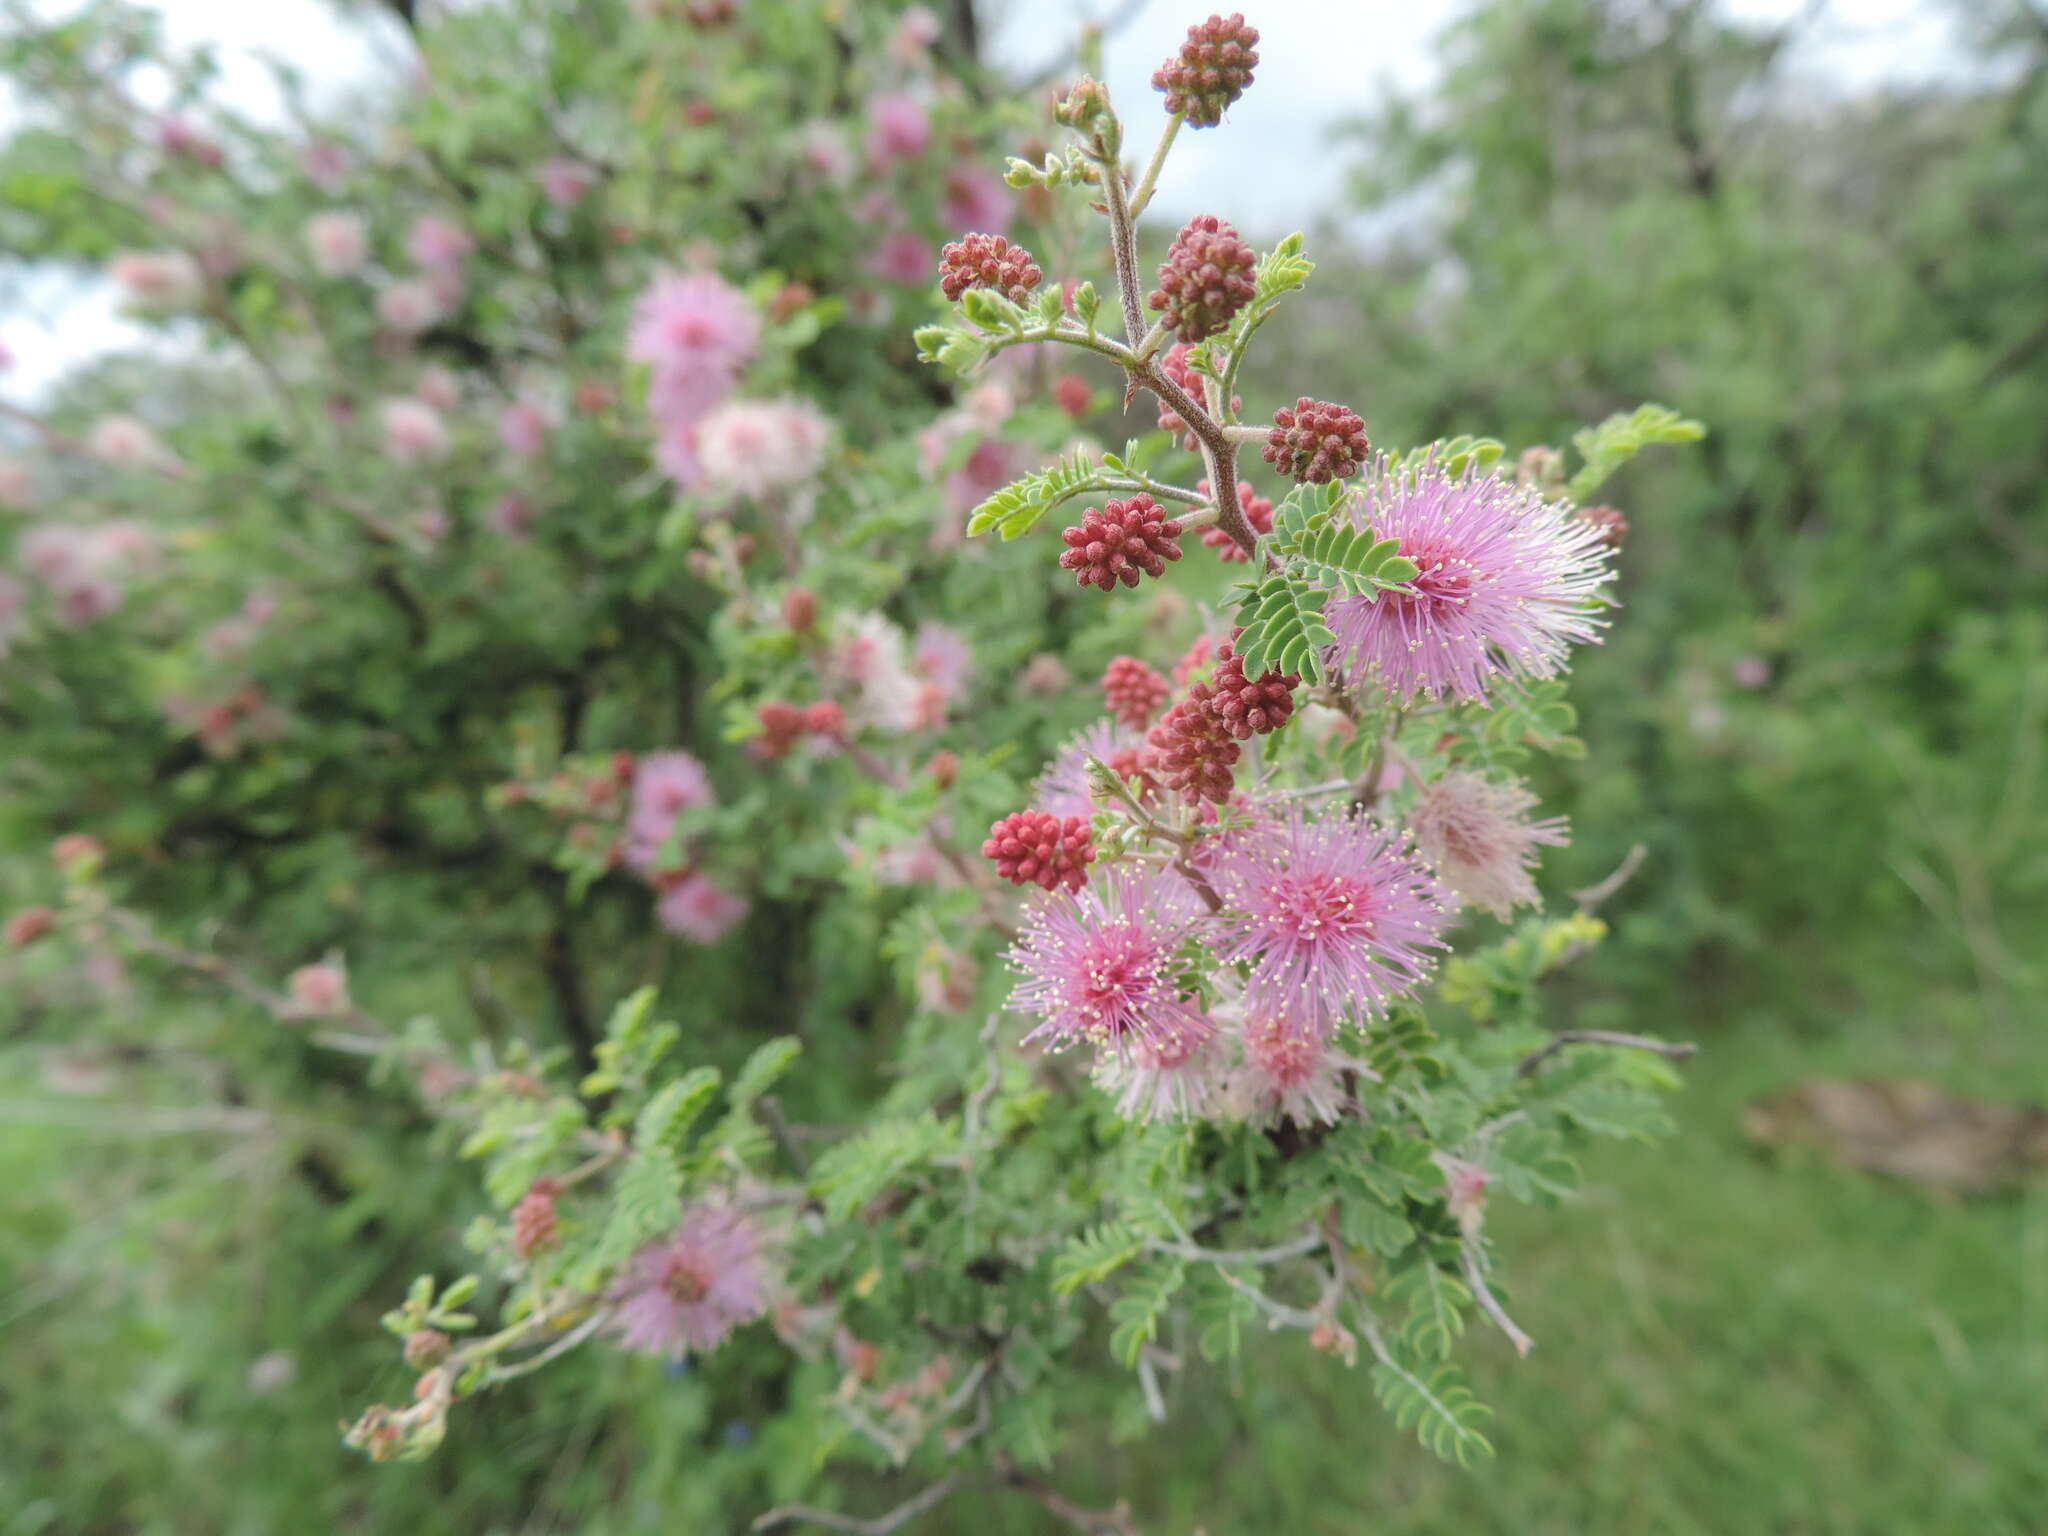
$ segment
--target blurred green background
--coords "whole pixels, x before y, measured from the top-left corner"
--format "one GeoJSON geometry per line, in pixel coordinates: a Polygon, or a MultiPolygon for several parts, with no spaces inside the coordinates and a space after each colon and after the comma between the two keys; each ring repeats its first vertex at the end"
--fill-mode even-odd
{"type": "MultiPolygon", "coordinates": [[[[1301,216],[1322,265],[1249,381],[1357,403],[1384,443],[1480,429],[1513,443],[1549,441],[1647,398],[1709,423],[1701,449],[1647,457],[1610,488],[1631,526],[1614,636],[1576,672],[1587,757],[1539,785],[1578,834],[1545,871],[1553,890],[1593,883],[1639,841],[1648,857],[1607,911],[1620,933],[1572,982],[1573,1022],[1698,1040],[1674,1142],[1590,1158],[1587,1199],[1559,1214],[1504,1216],[1532,1357],[1486,1340],[1472,1383],[1497,1409],[1497,1460],[1471,1473],[1438,1464],[1382,1421],[1354,1373],[1288,1344],[1248,1363],[1234,1393],[1183,1393],[1166,1433],[1100,1449],[1072,1469],[1077,1498],[1129,1501],[1147,1532],[1632,1533],[2034,1532],[2048,1519],[2048,1217],[2027,1147],[2000,1145],[1958,1194],[1802,1148],[1796,1103],[1760,1146],[1744,1110],[1809,1079],[1899,1078],[2006,1105],[2048,1100],[2048,822],[2048,18],[2021,0],[1937,4],[1950,66],[1928,80],[1817,78],[1792,22],[1686,0],[1499,0],[1463,7],[1441,37],[1428,90],[1364,93],[1335,131],[1283,153],[1344,174],[1340,199],[1301,216]]],[[[325,1137],[363,1194],[339,1206],[307,1197],[286,1169],[238,1163],[238,1143],[64,1121],[13,1065],[0,1172],[0,1531],[637,1531],[741,1528],[675,1522],[703,1403],[597,1359],[491,1403],[439,1461],[372,1471],[333,1432],[387,1363],[381,1342],[336,1320],[391,1269],[377,1232],[427,1228],[461,1206],[460,1177],[401,1165],[360,1104],[325,1137]],[[128,1513],[73,1520],[113,1487],[128,1513]]],[[[974,1512],[980,1530],[1049,1529],[1021,1502],[974,1512]]],[[[1313,26],[1319,8],[1296,4],[1257,25],[1313,26]]]]}

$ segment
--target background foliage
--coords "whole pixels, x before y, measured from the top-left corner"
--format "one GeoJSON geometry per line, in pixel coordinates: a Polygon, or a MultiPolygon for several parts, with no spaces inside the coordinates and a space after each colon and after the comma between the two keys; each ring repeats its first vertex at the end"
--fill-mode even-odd
{"type": "MultiPolygon", "coordinates": [[[[1579,832],[1546,876],[1559,890],[1598,878],[1640,837],[1651,855],[1611,913],[1628,939],[1581,962],[1573,1022],[1702,1039],[1675,1155],[1595,1157],[1597,1199],[1502,1231],[1531,1252],[1517,1316],[1544,1344],[1526,1363],[1488,1339],[1476,1367],[1502,1457],[1479,1474],[1438,1466],[1370,1410],[1360,1375],[1290,1344],[1232,1366],[1239,1392],[1180,1402],[1173,1436],[1121,1445],[1110,1381],[1075,1390],[1074,1415],[1110,1426],[1073,1474],[1077,1497],[1128,1498],[1162,1528],[1448,1531],[2023,1530],[2047,1493],[2032,1432],[2045,1242],[2024,1194],[1950,1206],[1819,1163],[1760,1160],[1739,1131],[1742,1105],[1805,1074],[1908,1074],[2003,1097],[2042,1088],[2040,927],[2048,881],[2039,807],[2048,557],[2042,534],[2048,35],[2018,8],[1972,7],[1979,84],[1916,94],[1815,101],[1785,80],[1783,40],[1694,5],[1504,0],[1452,30],[1443,91],[1356,128],[1359,206],[1404,210],[1403,233],[1322,265],[1266,346],[1397,444],[1467,428],[1530,443],[1653,397],[1715,426],[1700,450],[1644,458],[1604,490],[1632,521],[1615,639],[1578,670],[1587,762],[1550,768],[1541,787],[1579,832]]],[[[154,971],[121,1003],[84,996],[31,953],[6,962],[10,1132],[0,1143],[1,1504],[10,1530],[269,1531],[293,1526],[589,1531],[719,1527],[791,1457],[707,1382],[592,1353],[538,1391],[496,1393],[437,1461],[371,1475],[334,1437],[370,1382],[403,1383],[386,1341],[362,1325],[413,1272],[453,1264],[470,1182],[420,1152],[423,1123],[302,1045],[154,971]],[[261,1135],[163,1133],[42,1093],[52,1057],[91,1010],[106,1056],[166,1116],[226,1096],[266,1110],[261,1135]]],[[[647,892],[601,881],[581,903],[546,831],[489,811],[505,760],[719,739],[727,701],[705,696],[702,578],[652,537],[666,499],[627,481],[597,430],[563,459],[532,545],[484,546],[471,507],[451,508],[477,556],[428,568],[308,506],[281,469],[203,532],[217,576],[174,600],[223,617],[246,597],[241,550],[287,553],[299,607],[247,663],[298,725],[260,760],[214,762],[154,704],[164,687],[225,683],[194,650],[151,657],[147,676],[79,641],[92,714],[38,714],[35,695],[8,690],[8,905],[48,898],[47,840],[88,820],[144,870],[129,897],[260,955],[308,959],[345,944],[357,994],[384,1016],[500,1017],[577,1050],[603,998],[678,974],[677,951],[645,945],[647,892]],[[395,585],[427,596],[425,643],[395,585]]],[[[511,285],[602,266],[604,231],[548,225],[521,169],[553,145],[548,102],[573,96],[649,113],[700,91],[729,122],[859,121],[863,65],[894,17],[852,5],[843,32],[796,24],[804,7],[757,3],[720,65],[549,36],[547,90],[532,89],[531,38],[482,11],[435,44],[436,91],[389,106],[420,150],[378,185],[392,200],[460,198],[484,246],[543,252],[511,285]],[[433,181],[453,162],[484,166],[473,187],[433,181]]],[[[692,1040],[727,1068],[767,1033],[805,1035],[807,1112],[825,1119],[876,1090],[871,1039],[894,1031],[887,901],[814,878],[823,850],[766,823],[737,753],[720,774],[728,846],[776,847],[741,944],[687,958],[692,1040]]],[[[793,195],[715,128],[676,134],[628,256],[691,237],[741,247],[824,302],[849,294],[869,240],[849,197],[793,195]]],[[[884,320],[787,339],[787,384],[831,403],[902,489],[879,548],[904,550],[938,504],[904,432],[940,407],[904,336],[923,299],[901,293],[884,320]]],[[[869,602],[909,604],[901,588],[941,580],[998,680],[1042,650],[1097,658],[1120,620],[1048,600],[1022,554],[870,572],[869,602]]],[[[135,238],[122,213],[81,193],[93,149],[22,132],[0,162],[10,251],[95,263],[135,238]]],[[[117,362],[68,383],[51,415],[81,429],[141,371],[164,431],[196,466],[265,463],[265,443],[210,439],[208,399],[258,386],[215,368],[117,362]]],[[[1006,144],[1038,116],[972,67],[957,22],[940,45],[950,133],[1006,144]]],[[[988,792],[1024,775],[1066,723],[1035,697],[993,684],[977,695],[978,734],[1021,743],[988,792]]],[[[478,307],[426,342],[465,364],[525,342],[527,319],[478,307]]],[[[569,328],[554,363],[619,388],[619,337],[569,328]]],[[[1005,1502],[976,1515],[993,1529],[1038,1529],[1039,1511],[1005,1502]]],[[[15,71],[62,71],[62,52],[17,41],[15,71]]],[[[292,239],[310,204],[279,195],[271,233],[292,239]]],[[[1051,446],[1064,426],[1045,406],[1015,434],[1051,446]]],[[[255,315],[281,298],[252,284],[234,296],[255,315]]],[[[583,129],[637,142],[647,119],[583,129]]]]}

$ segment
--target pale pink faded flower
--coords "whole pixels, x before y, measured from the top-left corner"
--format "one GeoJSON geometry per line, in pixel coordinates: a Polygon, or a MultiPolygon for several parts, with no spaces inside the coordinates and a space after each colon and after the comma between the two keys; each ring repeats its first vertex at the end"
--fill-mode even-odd
{"type": "Polygon", "coordinates": [[[1068,670],[1056,654],[1049,652],[1039,652],[1032,656],[1019,676],[1019,687],[1027,694],[1039,697],[1056,697],[1068,687],[1071,680],[1068,670]]]}
{"type": "Polygon", "coordinates": [[[867,147],[870,160],[879,163],[921,155],[931,145],[932,129],[929,113],[922,101],[909,93],[895,92],[876,97],[868,103],[869,125],[867,147]]]}
{"type": "Polygon", "coordinates": [[[1484,908],[1504,920],[1517,905],[1538,905],[1539,897],[1532,876],[1540,846],[1562,846],[1569,841],[1564,818],[1530,821],[1526,814],[1538,804],[1537,798],[1519,783],[1494,781],[1467,770],[1452,770],[1422,787],[1408,821],[1418,852],[1434,867],[1446,885],[1466,904],[1484,908]]]}
{"type": "Polygon", "coordinates": [[[458,269],[474,248],[474,239],[467,231],[451,221],[435,215],[423,215],[413,223],[407,239],[407,252],[411,259],[423,269],[445,273],[458,269]]]}
{"type": "Polygon", "coordinates": [[[422,369],[415,381],[412,393],[438,410],[445,412],[455,410],[461,402],[461,385],[455,375],[443,368],[432,367],[422,369]]]}
{"type": "Polygon", "coordinates": [[[1398,468],[1381,454],[1362,478],[1353,505],[1352,520],[1377,538],[1397,540],[1400,553],[1420,567],[1406,589],[1337,598],[1326,607],[1338,664],[1354,682],[1378,684],[1397,701],[1420,695],[1485,701],[1490,682],[1503,676],[1549,677],[1563,670],[1570,644],[1596,641],[1603,626],[1596,604],[1612,551],[1600,527],[1576,516],[1567,504],[1546,500],[1538,490],[1470,467],[1454,478],[1432,464],[1417,469],[1398,468]]]}
{"type": "Polygon", "coordinates": [[[986,437],[975,445],[958,468],[947,477],[941,489],[941,501],[946,510],[957,513],[970,511],[1015,479],[1037,456],[1029,447],[1000,438],[986,437]]]}
{"type": "Polygon", "coordinates": [[[537,458],[545,452],[552,423],[546,410],[535,401],[521,399],[510,404],[498,415],[497,430],[501,441],[515,458],[526,461],[537,458]]]}
{"type": "Polygon", "coordinates": [[[744,1213],[703,1201],[688,1206],[672,1236],[640,1248],[625,1264],[608,1294],[613,1307],[610,1328],[629,1351],[676,1360],[715,1349],[739,1326],[766,1313],[769,1275],[758,1230],[744,1213]]]}
{"type": "Polygon", "coordinates": [[[331,1018],[345,1014],[350,1006],[346,971],[337,961],[324,961],[303,966],[293,971],[287,979],[290,1012],[297,1017],[331,1018]]]}
{"type": "Polygon", "coordinates": [[[175,472],[182,468],[182,463],[157,437],[147,425],[133,417],[115,414],[101,418],[90,431],[87,438],[87,447],[94,456],[113,466],[130,469],[146,469],[175,472]]]}
{"type": "Polygon", "coordinates": [[[719,492],[759,499],[806,485],[818,475],[830,434],[830,424],[812,405],[788,398],[776,401],[729,401],[702,418],[693,443],[706,482],[719,492]]]}
{"type": "Polygon", "coordinates": [[[908,663],[904,632],[882,615],[868,611],[853,617],[851,630],[832,647],[826,657],[827,672],[834,681],[851,686],[855,694],[849,716],[853,725],[900,735],[921,727],[924,712],[923,683],[908,663]]]}
{"type": "Polygon", "coordinates": [[[390,330],[402,336],[414,336],[428,329],[442,317],[443,306],[432,286],[423,279],[406,279],[391,284],[378,295],[376,309],[379,321],[390,330]]]}
{"type": "Polygon", "coordinates": [[[354,168],[354,156],[347,147],[334,141],[315,139],[302,146],[299,159],[302,172],[319,188],[330,195],[337,193],[347,184],[354,168]]]}
{"type": "Polygon", "coordinates": [[[1157,1119],[1204,1118],[1217,1112],[1223,1103],[1231,1059],[1225,1034],[1178,1033],[1165,1036],[1156,1044],[1136,1039],[1126,1052],[1103,1052],[1098,1058],[1092,1075],[1098,1087],[1115,1098],[1119,1114],[1141,1124],[1157,1119]]]}
{"type": "Polygon", "coordinates": [[[446,457],[452,445],[447,429],[439,413],[429,403],[414,397],[394,397],[380,403],[379,416],[385,453],[393,462],[407,466],[437,461],[446,457]]]}
{"type": "Polygon", "coordinates": [[[130,310],[159,313],[189,310],[199,305],[205,290],[205,277],[198,263],[182,251],[119,252],[109,263],[108,272],[130,310]]]}
{"type": "Polygon", "coordinates": [[[218,168],[223,162],[223,154],[219,146],[199,128],[187,120],[174,114],[165,114],[158,117],[155,126],[157,144],[165,153],[211,168],[218,168]]]}
{"type": "Polygon", "coordinates": [[[1375,1075],[1365,1063],[1340,1053],[1296,1019],[1254,1010],[1246,1016],[1242,1030],[1243,1059],[1230,1078],[1227,1094],[1236,1114],[1261,1126],[1272,1126],[1289,1119],[1299,1126],[1334,1123],[1346,1113],[1350,1102],[1344,1079],[1348,1072],[1371,1079],[1375,1075]]]}
{"type": "Polygon", "coordinates": [[[657,905],[657,916],[666,930],[705,945],[715,943],[745,918],[750,906],[744,897],[727,891],[702,874],[692,873],[664,890],[657,905]]]}
{"type": "Polygon", "coordinates": [[[304,240],[314,269],[326,277],[342,277],[359,271],[369,257],[369,234],[365,220],[358,214],[339,211],[326,211],[309,217],[304,229],[304,240]]]}
{"type": "Polygon", "coordinates": [[[813,120],[800,126],[797,132],[798,153],[809,168],[833,187],[844,187],[850,183],[858,170],[858,162],[842,128],[838,124],[823,120],[813,120]]]}
{"type": "Polygon", "coordinates": [[[1730,678],[1737,686],[1747,689],[1760,689],[1767,685],[1771,678],[1771,669],[1768,661],[1757,655],[1746,655],[1736,659],[1730,666],[1730,678]]]}
{"type": "Polygon", "coordinates": [[[1467,1234],[1476,1233],[1483,1223],[1487,1190],[1493,1181],[1492,1176],[1481,1166],[1442,1152],[1436,1152],[1433,1157],[1445,1179],[1447,1210],[1467,1234]]]}
{"type": "Polygon", "coordinates": [[[563,210],[573,209],[580,204],[597,182],[598,175],[594,168],[580,161],[566,157],[555,157],[543,162],[538,174],[543,194],[552,205],[563,210]]]}
{"type": "Polygon", "coordinates": [[[973,656],[971,646],[960,632],[942,624],[928,621],[918,629],[913,650],[913,662],[919,673],[942,691],[948,700],[958,695],[973,672],[973,656]]]}
{"type": "Polygon", "coordinates": [[[927,61],[931,47],[942,34],[943,28],[939,17],[929,7],[919,4],[907,7],[901,14],[890,35],[887,49],[892,58],[903,64],[919,66],[927,61]]]}
{"type": "Polygon", "coordinates": [[[1127,868],[1112,868],[1073,893],[1053,893],[1034,903],[1007,958],[1020,977],[1008,1002],[1011,1009],[1039,1019],[1025,1041],[1048,1040],[1056,1047],[1084,1041],[1118,1052],[1141,1041],[1162,1054],[1177,1054],[1210,1035],[1215,1027],[1180,983],[1179,947],[1194,933],[1205,908],[1185,881],[1170,872],[1139,873],[1127,868]]]}

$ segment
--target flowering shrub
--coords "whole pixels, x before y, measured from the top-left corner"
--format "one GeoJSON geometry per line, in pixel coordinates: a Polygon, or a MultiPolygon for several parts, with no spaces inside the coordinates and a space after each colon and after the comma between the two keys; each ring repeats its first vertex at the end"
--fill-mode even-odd
{"type": "Polygon", "coordinates": [[[11,706],[50,753],[29,772],[36,821],[71,836],[7,928],[15,966],[56,996],[112,963],[218,984],[274,1029],[257,1048],[366,1062],[352,1090],[401,1098],[424,1118],[401,1166],[479,1162],[485,1202],[455,1255],[428,1233],[396,1238],[429,1269],[383,1317],[407,1389],[355,1415],[346,1441],[379,1461],[432,1453],[462,1413],[555,1362],[600,1349],[691,1371],[706,1404],[753,1402],[780,1453],[747,1493],[788,1494],[824,1461],[936,1476],[875,1528],[933,1506],[971,1466],[1051,1505],[1078,1382],[1143,1422],[1260,1327],[1357,1360],[1396,1422],[1460,1463],[1485,1454],[1484,1417],[1452,1358],[1474,1317],[1526,1348],[1485,1222],[1489,1199],[1557,1199],[1581,1134],[1654,1135],[1679,1045],[1544,1026],[1540,983],[1604,936],[1597,889],[1556,917],[1540,910],[1536,854],[1567,835],[1516,777],[1533,752],[1574,753],[1563,672],[1604,627],[1615,530],[1577,507],[1630,452],[1698,432],[1655,406],[1590,430],[1568,488],[1473,437],[1390,450],[1350,408],[1306,399],[1245,422],[1239,371],[1262,325],[1313,271],[1298,236],[1259,254],[1220,216],[1193,219],[1144,278],[1138,225],[1180,126],[1214,127],[1250,86],[1256,31],[1212,17],[1160,71],[1166,126],[1137,178],[1106,88],[1083,78],[1054,107],[1066,141],[999,176],[984,165],[934,17],[802,6],[804,25],[760,26],[721,6],[620,8],[635,50],[580,50],[575,23],[536,3],[447,19],[407,131],[378,146],[151,123],[105,81],[148,52],[135,14],[24,50],[34,84],[88,101],[124,158],[32,149],[127,209],[164,259],[103,256],[136,307],[197,321],[242,359],[238,387],[210,412],[29,418],[38,448],[16,500],[63,480],[84,490],[20,531],[11,706]],[[584,120],[485,84],[522,21],[540,27],[584,120]],[[999,225],[1103,216],[1104,272],[1042,262],[999,225]],[[1117,452],[1074,435],[1122,383],[1160,428],[1117,452]],[[1222,618],[1173,590],[1191,568],[1235,576],[1222,618]],[[727,148],[772,91],[794,131],[727,148]],[[1290,484],[1261,496],[1238,458],[1256,444],[1290,484]],[[1059,543],[1020,541],[1057,507],[1087,499],[1059,543]],[[673,122],[643,123],[644,103],[710,81],[673,122]],[[832,78],[842,110],[814,117],[811,74],[832,78]],[[306,914],[309,869],[347,897],[306,914]],[[461,101],[495,104],[488,153],[461,101]]]}

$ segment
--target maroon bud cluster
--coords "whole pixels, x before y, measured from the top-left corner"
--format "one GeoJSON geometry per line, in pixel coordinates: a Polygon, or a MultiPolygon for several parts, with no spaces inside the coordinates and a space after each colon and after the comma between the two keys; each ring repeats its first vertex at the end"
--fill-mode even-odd
{"type": "Polygon", "coordinates": [[[1222,331],[1255,294],[1256,252],[1240,238],[1233,225],[1212,215],[1197,215],[1179,232],[1159,270],[1160,287],[1149,296],[1150,307],[1166,313],[1168,323],[1186,342],[1196,342],[1222,331]]]}
{"type": "Polygon", "coordinates": [[[1062,568],[1076,572],[1079,586],[1096,585],[1109,592],[1120,581],[1127,587],[1137,586],[1141,575],[1160,576],[1167,562],[1182,558],[1178,540],[1182,530],[1180,522],[1170,518],[1149,494],[1141,492],[1124,501],[1109,501],[1103,509],[1086,508],[1082,524],[1062,531],[1067,548],[1059,558],[1062,568]]]}
{"type": "Polygon", "coordinates": [[[1630,525],[1626,516],[1614,507],[1602,505],[1578,510],[1577,519],[1598,529],[1602,540],[1611,545],[1620,546],[1628,536],[1630,525]]]}
{"type": "Polygon", "coordinates": [[[797,634],[808,633],[815,625],[818,613],[818,602],[814,593],[808,588],[791,588],[784,596],[781,605],[784,622],[788,629],[797,634]]]}
{"type": "Polygon", "coordinates": [[[1234,641],[1243,631],[1239,630],[1220,648],[1218,664],[1209,682],[1194,684],[1189,697],[1206,699],[1209,709],[1225,732],[1238,741],[1276,730],[1291,716],[1294,708],[1293,692],[1301,682],[1300,676],[1270,669],[1254,680],[1247,680],[1241,658],[1234,653],[1234,641]]]}
{"type": "MultiPolygon", "coordinates": [[[[1262,535],[1272,532],[1274,504],[1268,499],[1258,496],[1249,482],[1240,481],[1238,487],[1240,508],[1256,534],[1262,535]]],[[[1225,530],[1216,525],[1202,531],[1201,540],[1204,546],[1213,549],[1224,563],[1247,563],[1250,557],[1225,530]]],[[[1204,478],[1197,487],[1206,494],[1210,492],[1210,483],[1204,478]]]]}
{"type": "Polygon", "coordinates": [[[1089,821],[1079,816],[1060,817],[1044,811],[1027,810],[1014,813],[993,824],[981,853],[996,863],[999,876],[1018,885],[1036,884],[1049,892],[1060,888],[1076,892],[1087,882],[1086,866],[1095,858],[1089,821]]]}
{"type": "Polygon", "coordinates": [[[1028,250],[1000,235],[972,233],[944,246],[940,268],[941,287],[946,299],[956,301],[970,288],[990,289],[1021,305],[1042,280],[1042,271],[1028,250]]]}
{"type": "Polygon", "coordinates": [[[552,1180],[537,1180],[514,1208],[512,1215],[512,1245],[517,1256],[526,1260],[549,1246],[556,1240],[558,1224],[555,1187],[552,1180]]]}
{"type": "Polygon", "coordinates": [[[1353,410],[1335,403],[1315,401],[1304,397],[1293,407],[1278,410],[1262,457],[1281,473],[1301,482],[1323,483],[1355,474],[1364,463],[1370,447],[1363,420],[1353,410]]]}
{"type": "Polygon", "coordinates": [[[1168,791],[1179,794],[1190,805],[1206,800],[1220,805],[1228,800],[1234,788],[1233,769],[1242,752],[1203,699],[1192,690],[1189,697],[1174,706],[1148,736],[1150,750],[1146,766],[1168,791]]]}
{"type": "Polygon", "coordinates": [[[1165,93],[1167,111],[1182,114],[1191,128],[1213,127],[1219,124],[1224,110],[1242,96],[1260,59],[1255,49],[1260,34],[1237,12],[1226,19],[1218,14],[1191,28],[1178,54],[1164,62],[1151,78],[1154,88],[1165,93]]]}
{"type": "Polygon", "coordinates": [[[758,759],[772,761],[787,755],[805,737],[839,738],[845,733],[846,721],[843,707],[834,701],[824,700],[803,708],[784,701],[769,701],[759,706],[756,713],[759,730],[749,743],[749,751],[758,759]]]}
{"type": "Polygon", "coordinates": [[[1171,696],[1171,686],[1165,677],[1136,657],[1121,654],[1110,662],[1101,680],[1106,706],[1120,723],[1134,730],[1144,729],[1171,696]]]}
{"type": "Polygon", "coordinates": [[[36,942],[52,931],[56,924],[56,913],[49,906],[32,906],[14,913],[5,923],[4,936],[9,947],[23,948],[36,942]]]}
{"type": "MultiPolygon", "coordinates": [[[[1199,402],[1204,398],[1203,378],[1187,364],[1186,358],[1192,348],[1190,343],[1177,343],[1160,357],[1160,371],[1199,402]]],[[[1157,423],[1159,430],[1181,433],[1188,425],[1178,414],[1162,404],[1157,423]]],[[[1190,453],[1199,451],[1199,440],[1191,430],[1186,430],[1182,444],[1190,453]]],[[[1232,414],[1242,411],[1243,397],[1233,395],[1230,407],[1232,414]]]]}

